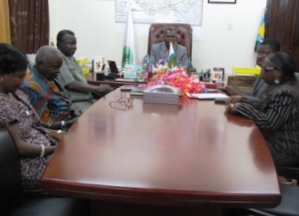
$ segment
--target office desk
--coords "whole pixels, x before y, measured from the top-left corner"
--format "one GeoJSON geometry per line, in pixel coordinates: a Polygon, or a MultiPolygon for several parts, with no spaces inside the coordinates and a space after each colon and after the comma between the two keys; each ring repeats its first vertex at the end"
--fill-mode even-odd
{"type": "Polygon", "coordinates": [[[86,111],[70,129],[55,152],[42,178],[42,186],[48,192],[53,194],[111,201],[152,205],[181,206],[193,206],[213,209],[217,208],[238,207],[263,207],[272,206],[278,203],[280,199],[279,187],[273,162],[266,144],[261,134],[252,121],[235,115],[228,115],[224,113],[224,105],[218,105],[211,101],[200,101],[195,99],[181,98],[181,106],[169,105],[143,104],[142,98],[137,97],[133,98],[133,107],[126,110],[120,110],[120,105],[116,102],[121,96],[125,97],[127,93],[122,93],[117,89],[97,101],[87,112],[86,111]]]}
{"type": "MultiPolygon", "coordinates": [[[[89,84],[94,85],[107,84],[111,86],[112,87],[117,88],[124,85],[135,85],[146,84],[146,82],[127,81],[126,79],[126,81],[118,80],[101,80],[89,79],[88,82],[89,84]]],[[[125,80],[124,78],[123,80],[125,80]]]]}

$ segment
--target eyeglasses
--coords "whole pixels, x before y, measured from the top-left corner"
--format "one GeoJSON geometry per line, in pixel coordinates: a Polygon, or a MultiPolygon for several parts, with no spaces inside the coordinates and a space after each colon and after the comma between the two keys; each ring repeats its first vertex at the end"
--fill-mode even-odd
{"type": "Polygon", "coordinates": [[[117,100],[118,101],[113,101],[109,102],[109,105],[111,108],[125,111],[133,108],[133,100],[132,98],[122,97],[117,100]]]}
{"type": "Polygon", "coordinates": [[[263,69],[265,72],[269,72],[279,69],[277,67],[271,66],[267,66],[263,67],[263,69]]]}

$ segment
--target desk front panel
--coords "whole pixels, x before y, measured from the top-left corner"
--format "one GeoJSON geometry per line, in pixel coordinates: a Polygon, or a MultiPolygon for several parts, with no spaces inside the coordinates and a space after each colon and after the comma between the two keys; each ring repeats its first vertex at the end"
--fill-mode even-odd
{"type": "Polygon", "coordinates": [[[124,85],[136,85],[136,86],[141,84],[145,84],[147,82],[141,82],[127,81],[123,81],[107,80],[88,80],[88,83],[92,85],[108,84],[109,85],[112,87],[117,88],[124,85]]]}
{"type": "Polygon", "coordinates": [[[117,100],[128,95],[117,89],[99,100],[86,112],[79,119],[70,129],[57,149],[42,178],[42,185],[49,193],[88,198],[151,204],[180,205],[199,205],[205,203],[210,203],[228,206],[270,206],[279,202],[280,194],[275,169],[266,143],[261,134],[252,121],[238,116],[224,114],[224,105],[218,105],[211,101],[202,101],[182,97],[180,106],[171,105],[143,104],[142,97],[133,97],[133,107],[126,110],[121,110],[122,106],[117,100]]]}

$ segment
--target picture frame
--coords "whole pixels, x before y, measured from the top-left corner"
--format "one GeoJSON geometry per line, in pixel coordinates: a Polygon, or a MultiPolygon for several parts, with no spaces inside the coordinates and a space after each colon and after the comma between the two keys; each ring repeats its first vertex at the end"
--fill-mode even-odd
{"type": "Polygon", "coordinates": [[[211,75],[211,80],[215,82],[219,82],[224,80],[225,73],[225,69],[222,67],[213,67],[213,69],[211,75]]]}
{"type": "Polygon", "coordinates": [[[236,0],[208,0],[208,3],[212,3],[223,4],[236,4],[236,0]]]}

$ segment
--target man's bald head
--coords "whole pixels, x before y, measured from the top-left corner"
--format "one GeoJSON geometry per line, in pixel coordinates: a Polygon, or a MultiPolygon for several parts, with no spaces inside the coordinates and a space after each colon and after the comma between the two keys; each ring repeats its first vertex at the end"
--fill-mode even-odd
{"type": "Polygon", "coordinates": [[[47,79],[51,81],[52,80],[53,80],[58,76],[60,68],[63,62],[62,54],[61,54],[59,50],[53,47],[49,46],[42,46],[37,52],[36,57],[35,64],[36,62],[36,67],[39,73],[47,79]]]}

